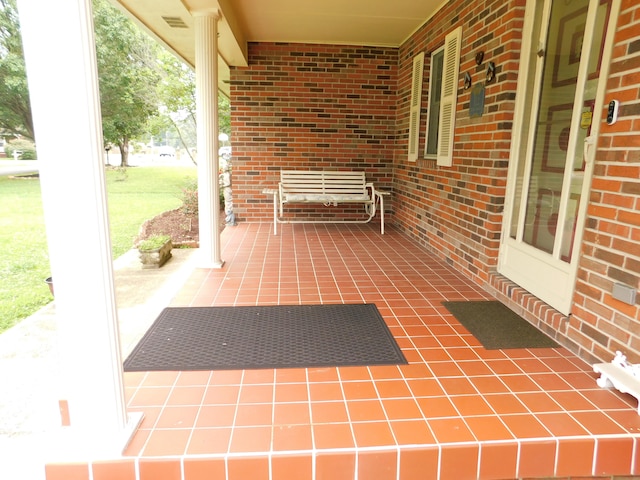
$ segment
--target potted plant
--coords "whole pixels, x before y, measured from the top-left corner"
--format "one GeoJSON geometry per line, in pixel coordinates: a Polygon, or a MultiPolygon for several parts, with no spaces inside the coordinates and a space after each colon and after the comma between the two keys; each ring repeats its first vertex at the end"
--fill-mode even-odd
{"type": "Polygon", "coordinates": [[[150,237],[138,244],[139,257],[142,264],[142,268],[158,268],[165,264],[171,257],[172,243],[170,235],[151,235],[150,237]]]}

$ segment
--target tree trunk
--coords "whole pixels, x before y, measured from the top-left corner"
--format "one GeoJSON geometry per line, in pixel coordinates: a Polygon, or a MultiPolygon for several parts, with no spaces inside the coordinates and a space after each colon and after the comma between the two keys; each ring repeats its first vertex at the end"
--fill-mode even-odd
{"type": "Polygon", "coordinates": [[[128,162],[129,144],[128,139],[124,138],[118,144],[121,155],[121,162],[120,166],[123,167],[127,167],[129,166],[128,162]]]}

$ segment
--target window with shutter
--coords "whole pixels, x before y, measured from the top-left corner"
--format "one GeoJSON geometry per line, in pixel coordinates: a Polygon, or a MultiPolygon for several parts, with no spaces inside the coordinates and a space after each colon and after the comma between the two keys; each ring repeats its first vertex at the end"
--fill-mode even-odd
{"type": "Polygon", "coordinates": [[[434,51],[431,55],[430,69],[429,102],[427,121],[425,152],[425,158],[435,158],[440,166],[450,166],[452,162],[456,107],[457,103],[458,77],[460,58],[461,29],[460,27],[445,36],[445,43],[443,47],[434,51]]]}
{"type": "Polygon", "coordinates": [[[424,59],[424,52],[415,56],[413,60],[412,87],[410,106],[409,142],[408,147],[408,161],[417,161],[419,147],[419,130],[420,120],[421,94],[423,77],[424,59]]]}
{"type": "Polygon", "coordinates": [[[439,128],[439,136],[437,160],[437,164],[443,166],[451,166],[452,164],[454,134],[458,84],[458,76],[460,60],[461,26],[445,37],[445,46],[443,63],[442,82],[441,105],[439,128]]]}

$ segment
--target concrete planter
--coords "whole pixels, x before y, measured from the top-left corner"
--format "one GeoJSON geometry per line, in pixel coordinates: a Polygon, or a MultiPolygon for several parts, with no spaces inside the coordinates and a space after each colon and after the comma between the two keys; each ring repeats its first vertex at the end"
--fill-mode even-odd
{"type": "Polygon", "coordinates": [[[159,268],[165,264],[172,256],[171,250],[173,246],[170,239],[161,246],[161,247],[154,249],[147,250],[139,249],[139,256],[143,269],[159,268]]]}

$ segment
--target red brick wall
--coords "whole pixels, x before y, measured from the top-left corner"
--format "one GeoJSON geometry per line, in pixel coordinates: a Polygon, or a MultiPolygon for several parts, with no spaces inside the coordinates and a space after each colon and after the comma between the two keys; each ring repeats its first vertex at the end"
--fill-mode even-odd
{"type": "Polygon", "coordinates": [[[397,50],[338,46],[262,44],[250,46],[250,67],[232,70],[232,138],[234,149],[234,198],[238,217],[250,220],[271,220],[271,200],[261,193],[262,188],[276,186],[280,168],[364,169],[379,186],[392,188],[393,223],[539,326],[589,360],[608,360],[616,349],[624,350],[632,361],[640,362],[640,304],[628,305],[611,298],[613,283],[622,283],[638,290],[640,279],[640,11],[635,0],[622,0],[606,101],[615,98],[621,101],[620,118],[615,126],[602,125],[572,314],[569,319],[496,273],[510,146],[525,0],[481,0],[472,2],[450,2],[397,50]],[[420,150],[424,149],[429,78],[429,54],[442,45],[445,35],[459,25],[463,26],[460,76],[453,167],[438,167],[433,160],[407,161],[408,121],[412,58],[421,51],[426,52],[422,102],[420,150]],[[487,86],[484,113],[481,118],[469,118],[470,91],[462,89],[462,76],[469,71],[474,83],[483,81],[488,60],[497,65],[497,79],[487,86]],[[484,63],[477,67],[474,61],[477,51],[485,51],[484,63]]]}
{"type": "Polygon", "coordinates": [[[397,156],[394,173],[394,219],[397,224],[479,283],[486,282],[497,261],[506,182],[524,7],[524,1],[485,0],[473,2],[451,2],[401,47],[399,57],[399,111],[397,156]],[[420,153],[424,152],[428,99],[430,53],[443,45],[445,35],[458,26],[462,26],[461,59],[455,137],[452,167],[438,167],[433,160],[407,161],[408,103],[411,90],[411,72],[413,55],[421,51],[426,52],[422,102],[420,153]],[[484,81],[488,61],[493,61],[497,68],[496,80],[486,86],[484,114],[479,118],[469,118],[470,90],[463,90],[463,74],[469,71],[474,85],[484,81]],[[477,51],[484,51],[484,62],[479,66],[474,62],[477,51]]]}
{"type": "MultiPolygon", "coordinates": [[[[395,144],[397,57],[397,49],[320,45],[282,44],[249,44],[249,67],[233,69],[231,73],[231,85],[234,210],[239,219],[272,219],[272,201],[262,193],[263,188],[278,186],[280,169],[365,170],[368,179],[380,187],[391,187],[394,149],[395,144]]],[[[316,215],[336,215],[336,209],[315,208],[316,215]]],[[[302,209],[306,215],[312,208],[302,209]]]]}
{"type": "MultiPolygon", "coordinates": [[[[637,291],[640,287],[640,6],[636,0],[623,0],[616,33],[605,102],[615,99],[620,101],[619,120],[612,126],[602,124],[588,210],[573,314],[567,332],[583,352],[583,356],[610,360],[616,350],[624,351],[633,363],[640,363],[640,293],[636,298],[636,305],[629,305],[613,298],[611,294],[614,282],[629,286],[637,291]]],[[[601,121],[607,116],[603,110],[601,121]]]]}

